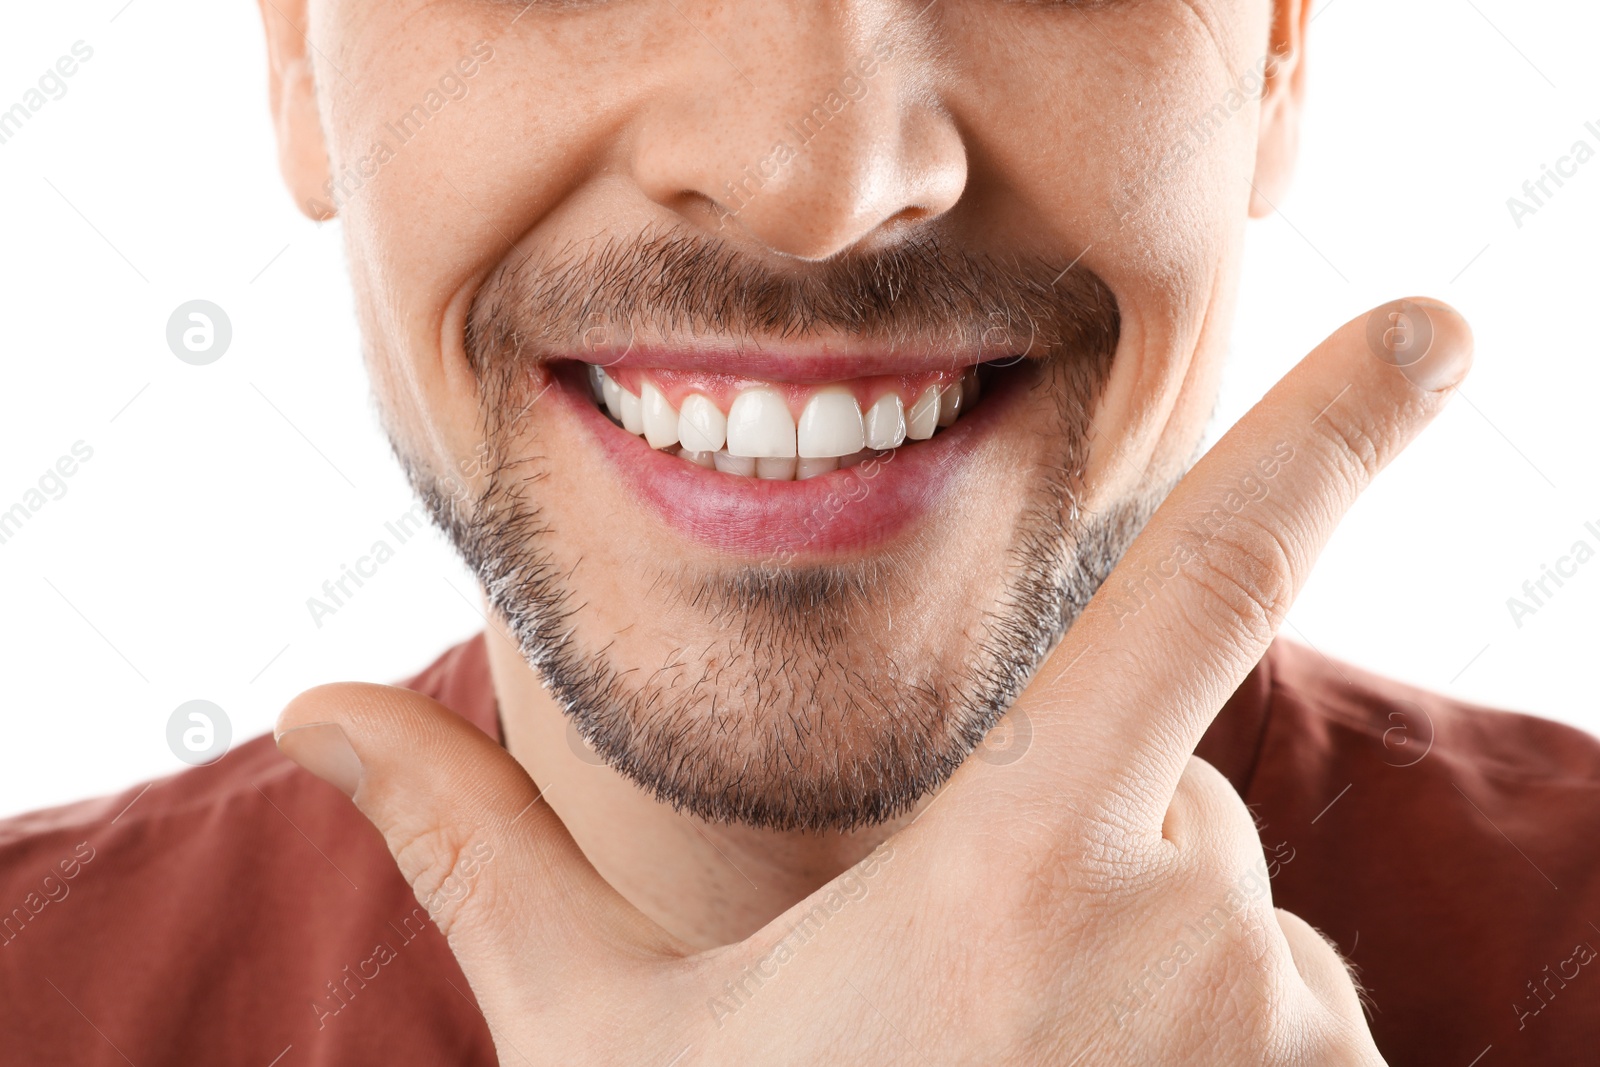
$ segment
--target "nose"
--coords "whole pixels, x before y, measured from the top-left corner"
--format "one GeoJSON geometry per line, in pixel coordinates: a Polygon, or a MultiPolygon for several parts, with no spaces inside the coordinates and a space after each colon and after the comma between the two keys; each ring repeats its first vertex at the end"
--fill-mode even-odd
{"type": "MultiPolygon", "coordinates": [[[[935,21],[893,1],[784,0],[758,5],[764,17],[753,18],[748,0],[694,7],[701,19],[681,37],[685,57],[678,72],[641,117],[632,159],[635,181],[648,197],[692,223],[739,243],[802,260],[824,260],[848,249],[895,242],[953,208],[968,181],[965,146],[955,124],[932,93],[928,40],[935,21]]],[[[685,20],[694,17],[680,0],[685,20]]]]}

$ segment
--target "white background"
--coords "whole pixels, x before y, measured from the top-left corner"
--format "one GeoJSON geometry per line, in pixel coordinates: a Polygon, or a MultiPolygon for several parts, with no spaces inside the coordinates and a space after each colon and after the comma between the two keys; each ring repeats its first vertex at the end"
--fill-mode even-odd
{"type": "MultiPolygon", "coordinates": [[[[11,105],[78,39],[95,55],[0,153],[5,248],[0,268],[6,372],[0,395],[0,511],[11,506],[80,439],[94,456],[0,553],[0,659],[6,682],[0,750],[0,815],[66,801],[182,769],[165,742],[166,719],[182,701],[207,698],[227,710],[236,740],[265,731],[290,696],[324,680],[399,680],[481,626],[473,583],[436,534],[414,538],[342,609],[315,627],[305,602],[412,505],[377,426],[362,370],[337,224],[317,228],[294,211],[276,176],[259,20],[249,0],[94,0],[88,3],[11,5],[0,44],[0,110],[11,105]],[[206,368],[179,363],[164,342],[171,310],[197,296],[226,308],[235,336],[224,359],[206,368]]],[[[1594,454],[1600,352],[1594,325],[1599,297],[1600,159],[1590,163],[1519,230],[1505,201],[1581,137],[1600,149],[1600,76],[1600,10],[1591,4],[1533,5],[1506,0],[1324,0],[1313,22],[1311,99],[1298,181],[1276,218],[1254,224],[1219,432],[1329,330],[1365,308],[1408,292],[1442,296],[1465,310],[1478,335],[1477,369],[1449,411],[1379,482],[1340,529],[1293,614],[1289,633],[1331,655],[1486,704],[1529,710],[1600,731],[1594,688],[1600,559],[1518,629],[1505,602],[1580,537],[1600,513],[1594,454]]]]}

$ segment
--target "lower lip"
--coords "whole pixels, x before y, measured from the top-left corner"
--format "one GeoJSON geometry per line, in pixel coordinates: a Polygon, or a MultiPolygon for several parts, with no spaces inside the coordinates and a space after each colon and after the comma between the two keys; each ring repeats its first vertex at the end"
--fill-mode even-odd
{"type": "Polygon", "coordinates": [[[999,420],[1023,375],[1014,372],[1001,377],[973,411],[930,439],[886,453],[883,458],[800,481],[763,480],[721,473],[649,447],[642,438],[615,425],[593,402],[583,363],[564,363],[554,370],[554,391],[618,472],[626,487],[678,533],[704,546],[740,556],[789,562],[802,557],[822,557],[873,548],[895,538],[941,505],[957,476],[974,458],[976,439],[999,420]]]}

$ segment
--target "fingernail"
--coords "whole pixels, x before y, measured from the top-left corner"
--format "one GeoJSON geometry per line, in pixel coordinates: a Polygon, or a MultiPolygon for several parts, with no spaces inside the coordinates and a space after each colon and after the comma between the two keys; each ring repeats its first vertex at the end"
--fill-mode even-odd
{"type": "Polygon", "coordinates": [[[362,766],[342,727],[338,723],[326,722],[294,727],[278,735],[276,741],[280,751],[305,769],[352,797],[361,782],[362,766]]]}
{"type": "Polygon", "coordinates": [[[1399,369],[1411,382],[1428,391],[1439,391],[1454,387],[1464,379],[1472,363],[1473,339],[1470,327],[1462,316],[1450,306],[1428,299],[1403,299],[1386,304],[1372,312],[1368,319],[1367,338],[1370,350],[1381,360],[1399,369]]]}

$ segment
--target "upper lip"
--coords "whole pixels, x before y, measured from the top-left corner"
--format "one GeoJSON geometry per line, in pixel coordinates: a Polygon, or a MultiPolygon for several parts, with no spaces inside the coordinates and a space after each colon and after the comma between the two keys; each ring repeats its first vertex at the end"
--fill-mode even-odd
{"type": "Polygon", "coordinates": [[[1012,358],[1016,355],[999,350],[984,351],[977,347],[955,348],[950,345],[903,343],[891,346],[847,339],[812,342],[783,342],[760,343],[696,339],[692,344],[644,343],[593,348],[572,354],[576,360],[605,367],[655,368],[723,374],[781,382],[816,384],[882,375],[913,375],[943,371],[961,371],[985,361],[1012,358]]]}

